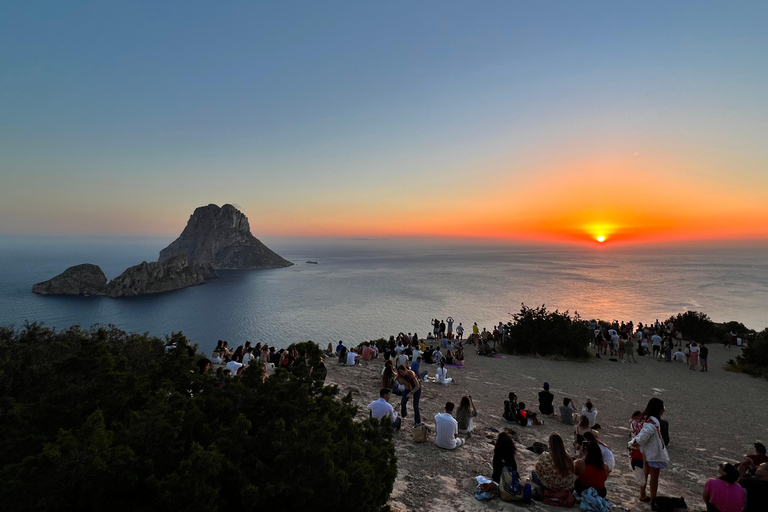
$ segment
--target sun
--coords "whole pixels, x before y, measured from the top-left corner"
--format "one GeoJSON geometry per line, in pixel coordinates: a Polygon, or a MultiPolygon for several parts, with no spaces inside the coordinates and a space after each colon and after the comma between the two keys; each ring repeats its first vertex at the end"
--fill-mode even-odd
{"type": "Polygon", "coordinates": [[[601,243],[603,243],[605,240],[606,239],[605,236],[601,235],[600,235],[596,237],[596,240],[601,243]]]}

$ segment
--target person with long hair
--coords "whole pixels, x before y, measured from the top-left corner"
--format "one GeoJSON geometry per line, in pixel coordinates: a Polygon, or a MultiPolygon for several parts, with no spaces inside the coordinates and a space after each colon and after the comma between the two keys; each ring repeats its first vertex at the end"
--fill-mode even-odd
{"type": "Polygon", "coordinates": [[[499,483],[502,471],[504,467],[508,467],[512,470],[517,471],[517,464],[515,458],[517,449],[514,441],[509,433],[505,432],[501,432],[498,436],[494,447],[492,466],[493,468],[492,481],[499,483]]]}
{"type": "Polygon", "coordinates": [[[382,372],[381,389],[392,389],[394,385],[396,376],[392,360],[387,359],[382,372]]]}
{"type": "Polygon", "coordinates": [[[574,490],[579,494],[591,487],[595,489],[600,497],[606,498],[607,492],[605,485],[608,476],[607,469],[599,444],[595,441],[585,441],[584,450],[584,457],[576,460],[574,464],[574,473],[578,477],[575,483],[574,490]]]}
{"type": "Polygon", "coordinates": [[[640,417],[642,427],[639,433],[633,436],[628,445],[629,449],[639,449],[642,453],[644,460],[644,469],[645,481],[641,488],[640,501],[646,502],[654,500],[657,494],[660,469],[668,469],[669,456],[665,447],[661,431],[660,419],[665,410],[663,401],[655,397],[650,399],[640,417]],[[650,476],[650,497],[645,493],[650,476]]]}
{"type": "Polygon", "coordinates": [[[459,434],[465,434],[468,438],[473,429],[473,418],[477,416],[477,411],[473,401],[471,395],[466,395],[461,398],[459,406],[456,413],[456,417],[458,424],[459,434]]]}
{"type": "Polygon", "coordinates": [[[583,414],[582,414],[577,424],[574,428],[574,440],[573,445],[574,451],[578,453],[581,449],[584,439],[583,435],[587,432],[591,431],[589,417],[583,414]]]}
{"type": "Polygon", "coordinates": [[[531,474],[532,480],[544,489],[559,491],[571,491],[574,486],[574,463],[566,448],[562,438],[559,434],[552,432],[549,437],[548,442],[549,451],[542,452],[537,461],[535,468],[531,474]]]}
{"type": "Polygon", "coordinates": [[[710,479],[705,484],[702,496],[704,501],[707,506],[707,512],[741,512],[744,508],[746,501],[746,495],[744,489],[737,482],[740,476],[739,472],[735,466],[729,463],[723,462],[718,467],[718,473],[719,477],[710,479]]]}

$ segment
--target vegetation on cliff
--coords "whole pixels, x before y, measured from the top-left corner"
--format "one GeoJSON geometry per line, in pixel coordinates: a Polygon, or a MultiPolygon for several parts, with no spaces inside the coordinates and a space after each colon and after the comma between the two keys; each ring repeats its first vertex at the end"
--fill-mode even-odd
{"type": "Polygon", "coordinates": [[[507,324],[503,345],[506,351],[515,354],[537,354],[543,356],[560,356],[568,358],[580,359],[590,357],[587,348],[594,335],[585,322],[572,317],[568,312],[548,311],[544,305],[536,308],[530,308],[523,303],[520,312],[513,314],[514,321],[507,324]]]}
{"type": "Polygon", "coordinates": [[[280,370],[264,382],[259,368],[251,367],[239,379],[198,372],[197,357],[184,348],[187,342],[182,333],[173,333],[166,341],[146,335],[128,334],[113,327],[85,330],[75,327],[59,332],[32,323],[19,331],[0,329],[0,502],[5,510],[188,510],[348,510],[377,511],[386,505],[397,470],[390,426],[373,421],[353,421],[356,411],[349,396],[337,400],[337,387],[324,386],[318,375],[280,370]],[[166,342],[174,342],[178,348],[166,353],[166,342]]]}

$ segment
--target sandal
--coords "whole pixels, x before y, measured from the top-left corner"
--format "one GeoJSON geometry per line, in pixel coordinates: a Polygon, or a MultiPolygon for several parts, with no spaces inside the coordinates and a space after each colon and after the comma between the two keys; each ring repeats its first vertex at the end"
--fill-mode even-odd
{"type": "Polygon", "coordinates": [[[646,498],[639,498],[639,501],[644,502],[649,502],[652,500],[648,497],[644,497],[646,498]]]}

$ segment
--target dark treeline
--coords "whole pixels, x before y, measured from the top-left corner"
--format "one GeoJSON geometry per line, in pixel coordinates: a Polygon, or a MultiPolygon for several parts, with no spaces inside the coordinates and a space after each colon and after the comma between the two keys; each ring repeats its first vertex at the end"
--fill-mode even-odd
{"type": "MultiPolygon", "coordinates": [[[[100,510],[123,511],[176,510],[347,510],[378,511],[385,507],[397,472],[391,427],[374,421],[354,421],[357,410],[349,396],[339,400],[336,386],[324,386],[318,371],[312,376],[304,364],[290,370],[280,369],[264,380],[260,365],[253,365],[238,378],[203,371],[202,358],[179,332],[163,340],[145,335],[129,334],[112,327],[87,330],[73,327],[60,333],[33,323],[20,330],[0,329],[0,501],[4,510],[100,510]]],[[[318,351],[308,354],[308,362],[317,355],[318,351]]]]}

